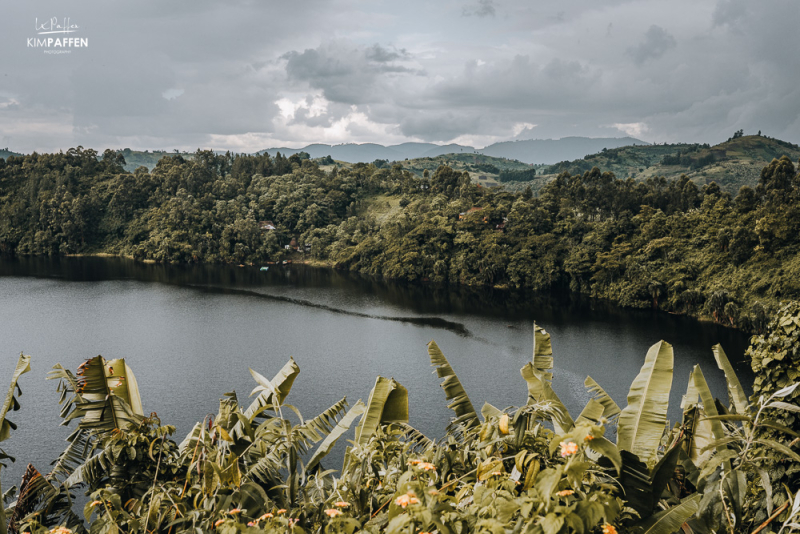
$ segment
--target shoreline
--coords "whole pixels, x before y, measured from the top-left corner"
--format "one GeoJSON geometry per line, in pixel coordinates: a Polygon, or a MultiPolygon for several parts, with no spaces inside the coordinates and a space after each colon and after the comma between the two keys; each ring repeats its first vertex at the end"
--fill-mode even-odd
{"type": "MultiPolygon", "coordinates": [[[[709,315],[697,315],[656,309],[656,311],[689,318],[701,323],[712,324],[753,335],[757,335],[759,333],[745,330],[733,325],[717,322],[709,315]]],[[[103,252],[93,252],[91,253],[76,253],[66,254],[60,257],[69,257],[73,258],[88,257],[111,258],[122,258],[151,265],[157,264],[157,260],[149,259],[138,259],[129,254],[119,254],[103,252]]],[[[312,267],[336,270],[335,263],[326,260],[310,259],[291,259],[292,264],[300,264],[312,267]]],[[[594,300],[607,302],[622,309],[628,309],[632,310],[645,309],[632,306],[625,306],[610,299],[581,293],[577,293],[583,296],[594,300]]],[[[512,290],[507,284],[495,284],[491,286],[480,286],[498,290],[512,290]]],[[[274,265],[281,264],[281,262],[262,262],[268,265],[274,265]]],[[[242,267],[256,267],[256,264],[238,265],[242,267]]],[[[233,263],[220,263],[219,265],[237,266],[233,263]]],[[[198,262],[198,264],[209,265],[208,263],[198,262]]],[[[407,282],[407,280],[397,279],[407,282]]]]}

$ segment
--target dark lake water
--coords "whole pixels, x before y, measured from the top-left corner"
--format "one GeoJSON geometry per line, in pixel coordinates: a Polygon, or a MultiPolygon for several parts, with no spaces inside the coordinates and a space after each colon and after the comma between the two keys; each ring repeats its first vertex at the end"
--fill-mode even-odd
{"type": "Polygon", "coordinates": [[[711,346],[721,342],[747,387],[753,380],[743,354],[750,337],[742,332],[663,313],[620,309],[599,301],[565,296],[535,296],[527,293],[401,284],[305,266],[273,266],[265,273],[254,267],[148,265],[120,259],[90,258],[34,259],[0,259],[0,386],[3,398],[19,352],[33,355],[32,371],[22,377],[21,410],[9,416],[20,428],[1,446],[18,460],[2,473],[3,488],[17,483],[28,461],[44,472],[63,447],[69,428],[59,427],[56,384],[44,378],[55,362],[75,370],[83,360],[101,354],[108,359],[124,357],[136,373],[146,412],[157,412],[164,422],[177,425],[179,442],[195,422],[217,412],[219,397],[234,389],[244,404],[254,385],[248,366],[271,378],[292,355],[302,370],[287,400],[309,418],[346,396],[352,405],[359,398],[366,400],[377,375],[393,377],[409,389],[411,424],[430,436],[441,436],[451,415],[427,356],[426,345],[433,338],[448,358],[478,410],[485,400],[501,408],[525,403],[528,390],[518,370],[531,359],[533,320],[551,333],[555,358],[554,388],[575,417],[589,398],[582,381],[590,374],[621,406],[650,346],[663,338],[675,347],[675,367],[670,416],[675,421],[692,367],[699,362],[715,395],[727,401],[724,378],[714,362],[711,346]]]}

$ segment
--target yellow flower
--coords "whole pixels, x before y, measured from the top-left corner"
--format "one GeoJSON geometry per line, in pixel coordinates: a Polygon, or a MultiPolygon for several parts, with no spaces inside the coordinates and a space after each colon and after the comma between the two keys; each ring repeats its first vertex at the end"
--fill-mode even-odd
{"type": "Polygon", "coordinates": [[[334,506],[341,508],[346,508],[350,506],[350,503],[345,501],[339,501],[335,503],[334,502],[334,506]]]}
{"type": "Polygon", "coordinates": [[[578,445],[573,442],[561,442],[560,445],[561,449],[560,454],[563,457],[574,455],[578,450],[578,445]]]}
{"type": "Polygon", "coordinates": [[[574,494],[574,491],[569,489],[567,489],[557,492],[557,496],[564,497],[574,494]]]}
{"type": "Polygon", "coordinates": [[[218,519],[214,524],[215,527],[217,527],[224,523],[225,521],[225,519],[218,519]]]}
{"type": "Polygon", "coordinates": [[[419,467],[427,471],[434,470],[436,470],[436,466],[431,463],[427,462],[423,462],[421,463],[420,463],[419,467]]]}
{"type": "Polygon", "coordinates": [[[419,500],[417,499],[415,494],[413,491],[409,491],[407,494],[399,496],[396,500],[395,503],[405,509],[408,505],[418,504],[419,500]]]}
{"type": "Polygon", "coordinates": [[[342,514],[342,511],[337,509],[326,509],[325,512],[329,517],[333,518],[337,516],[342,514]]]}
{"type": "Polygon", "coordinates": [[[602,526],[602,530],[603,534],[617,534],[617,531],[615,527],[609,524],[605,524],[602,526]]]}

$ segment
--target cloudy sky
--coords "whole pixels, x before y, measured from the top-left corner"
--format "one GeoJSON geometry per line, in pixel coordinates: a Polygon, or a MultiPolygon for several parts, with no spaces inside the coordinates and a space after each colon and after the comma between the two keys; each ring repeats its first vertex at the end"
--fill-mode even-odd
{"type": "Polygon", "coordinates": [[[389,145],[406,141],[455,142],[481,147],[496,141],[570,136],[615,137],[631,135],[650,142],[722,142],[739,128],[800,143],[800,2],[793,0],[748,1],[744,0],[442,0],[438,2],[333,0],[148,1],[47,0],[34,2],[5,2],[0,10],[0,144],[20,152],[57,150],[79,145],[92,148],[257,150],[275,146],[299,147],[311,143],[375,142],[389,145]],[[29,38],[87,38],[88,48],[29,47],[29,38]],[[68,34],[46,34],[53,18],[74,30],[68,34]]]}

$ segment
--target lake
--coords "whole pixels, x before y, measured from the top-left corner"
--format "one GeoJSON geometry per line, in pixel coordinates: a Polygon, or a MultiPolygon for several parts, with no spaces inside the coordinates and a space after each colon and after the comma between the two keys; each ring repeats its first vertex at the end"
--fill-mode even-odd
{"type": "Polygon", "coordinates": [[[176,425],[178,443],[197,421],[217,412],[219,397],[234,389],[244,405],[254,384],[249,367],[271,378],[292,355],[302,369],[287,400],[309,418],[346,396],[351,405],[360,398],[366,401],[377,375],[393,377],[409,389],[410,423],[429,436],[441,436],[451,415],[429,361],[425,344],[434,339],[450,361],[478,411],[486,400],[499,408],[526,403],[527,390],[518,370],[531,359],[533,320],[551,333],[556,366],[554,388],[575,417],[589,398],[582,382],[590,374],[621,406],[650,346],[663,338],[675,349],[675,374],[669,415],[674,423],[692,367],[699,362],[714,394],[728,403],[723,373],[717,369],[710,347],[721,342],[747,388],[753,377],[742,357],[750,336],[739,331],[660,312],[621,309],[599,301],[567,295],[538,296],[522,292],[406,284],[302,265],[273,266],[265,273],[256,267],[151,265],[115,258],[8,258],[0,260],[0,383],[4,395],[19,352],[32,355],[32,371],[21,378],[21,410],[8,417],[20,427],[1,446],[18,460],[2,473],[3,489],[18,483],[26,464],[31,461],[42,473],[65,446],[64,440],[72,427],[59,427],[56,384],[45,380],[48,370],[57,362],[74,371],[86,359],[101,354],[108,359],[124,357],[135,372],[146,412],[156,412],[163,422],[176,425]]]}

